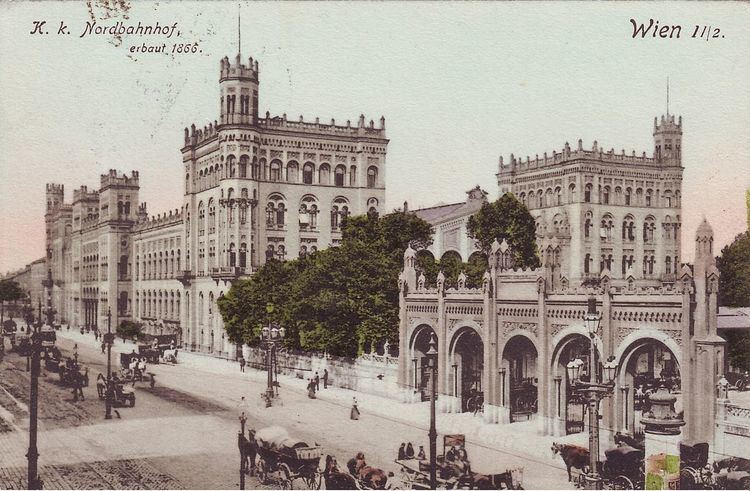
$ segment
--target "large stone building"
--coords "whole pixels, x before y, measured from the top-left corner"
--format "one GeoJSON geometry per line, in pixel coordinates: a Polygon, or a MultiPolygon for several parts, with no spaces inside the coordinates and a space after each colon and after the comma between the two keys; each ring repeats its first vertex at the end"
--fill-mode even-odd
{"type": "Polygon", "coordinates": [[[48,259],[54,282],[52,297],[58,321],[88,328],[104,329],[111,309],[113,327],[126,320],[143,321],[151,333],[176,333],[184,346],[220,356],[235,356],[236,348],[226,339],[216,300],[230,289],[232,281],[247,275],[270,258],[283,259],[301,256],[338,243],[341,239],[340,227],[342,216],[384,210],[387,137],[382,116],[378,126],[361,115],[355,125],[304,121],[289,121],[285,115],[259,117],[259,65],[252,58],[244,65],[239,54],[233,63],[224,57],[219,64],[219,118],[202,128],[186,127],[182,152],[184,191],[182,203],[173,211],[149,218],[145,204],[139,200],[139,172],[125,174],[112,170],[101,176],[99,188],[90,191],[85,185],[74,191],[72,203],[65,203],[63,185],[47,184],[46,228],[48,259]]]}
{"type": "MultiPolygon", "coordinates": [[[[512,157],[506,166],[501,159],[497,182],[501,193],[511,192],[527,205],[537,224],[537,243],[543,265],[537,269],[515,269],[508,244],[495,242],[488,257],[488,269],[480,288],[468,288],[462,275],[454,287],[448,287],[441,273],[435,285],[426,285],[424,276],[416,268],[417,251],[407,249],[401,277],[399,379],[406,400],[420,401],[428,380],[426,354],[431,336],[436,335],[438,346],[438,381],[440,406],[444,412],[469,411],[479,395],[483,401],[485,421],[502,424],[537,418],[542,432],[561,435],[584,430],[584,403],[568,382],[565,366],[576,357],[588,363],[590,340],[582,320],[590,297],[594,295],[601,322],[596,337],[596,358],[600,363],[610,359],[619,364],[614,395],[604,403],[605,426],[614,431],[638,431],[644,388],[663,377],[682,390],[681,403],[688,424],[684,433],[688,441],[712,441],[714,405],[700,405],[701,397],[712,394],[724,365],[724,342],[716,335],[718,272],[714,264],[713,234],[705,220],[696,233],[695,265],[681,265],[680,223],[681,153],[682,122],[669,114],[654,123],[654,155],[617,154],[594,145],[592,150],[572,149],[566,144],[562,151],[523,161],[512,157]]],[[[466,221],[485,196],[473,189],[465,206],[451,205],[414,212],[433,222],[437,235],[430,252],[437,258],[458,253],[465,262],[470,254],[483,254],[465,240],[466,221]]]]}

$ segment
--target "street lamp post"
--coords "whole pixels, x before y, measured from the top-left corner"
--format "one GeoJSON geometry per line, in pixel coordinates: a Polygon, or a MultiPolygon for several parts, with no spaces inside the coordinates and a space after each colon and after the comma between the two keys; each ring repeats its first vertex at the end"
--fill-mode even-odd
{"type": "Polygon", "coordinates": [[[598,471],[599,463],[599,402],[612,393],[617,366],[611,359],[603,365],[603,376],[604,380],[600,382],[597,372],[596,353],[595,347],[596,335],[599,326],[600,318],[596,311],[596,300],[593,296],[588,299],[588,308],[584,320],[591,341],[589,365],[588,369],[589,375],[588,383],[580,380],[581,369],[584,364],[582,360],[576,359],[568,363],[566,367],[569,379],[578,391],[586,395],[589,403],[589,436],[590,470],[586,478],[586,488],[596,490],[601,489],[602,482],[598,471]]]}
{"type": "Polygon", "coordinates": [[[112,419],[113,386],[111,375],[111,350],[112,344],[111,321],[111,307],[109,307],[107,315],[107,333],[105,341],[107,346],[107,380],[105,398],[105,419],[112,419]]]}
{"type": "Polygon", "coordinates": [[[430,426],[428,434],[430,449],[430,489],[436,489],[437,483],[437,466],[436,462],[437,446],[436,415],[436,396],[437,356],[438,355],[436,338],[434,333],[432,333],[428,351],[425,355],[428,357],[430,372],[431,393],[430,402],[430,426]]]}
{"type": "Polygon", "coordinates": [[[248,408],[244,397],[243,395],[239,408],[239,414],[238,418],[241,426],[241,430],[238,435],[238,444],[241,462],[240,463],[240,491],[245,489],[246,458],[245,456],[246,448],[246,442],[244,434],[245,430],[245,426],[247,419],[246,412],[248,408]]]}
{"type": "Polygon", "coordinates": [[[31,337],[31,363],[29,421],[29,446],[27,455],[28,461],[28,471],[27,478],[28,488],[33,490],[42,489],[42,482],[38,475],[38,458],[39,454],[37,448],[38,408],[38,381],[40,370],[40,361],[41,339],[40,334],[41,318],[31,337]]]}
{"type": "MultiPolygon", "coordinates": [[[[267,388],[265,393],[266,407],[271,407],[274,396],[274,374],[276,362],[276,344],[285,338],[285,328],[276,326],[269,322],[269,325],[262,328],[260,336],[261,342],[265,343],[267,351],[266,357],[267,379],[267,388]]],[[[273,312],[273,306],[269,304],[267,307],[267,311],[269,314],[273,312]]]]}

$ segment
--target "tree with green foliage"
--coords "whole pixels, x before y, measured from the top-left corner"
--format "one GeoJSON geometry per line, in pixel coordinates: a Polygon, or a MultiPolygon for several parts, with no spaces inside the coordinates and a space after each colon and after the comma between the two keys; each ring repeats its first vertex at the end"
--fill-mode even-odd
{"type": "Polygon", "coordinates": [[[515,264],[520,267],[540,267],[540,261],[537,254],[535,221],[524,204],[519,201],[512,193],[506,193],[493,203],[484,203],[478,212],[470,217],[468,223],[468,236],[476,240],[483,253],[489,255],[493,241],[497,239],[500,243],[504,238],[513,251],[515,264]]]}
{"type": "MultiPolygon", "coordinates": [[[[750,307],[750,230],[735,237],[734,241],[722,249],[721,254],[717,259],[717,267],[720,271],[719,298],[720,305],[730,307],[750,307]]],[[[750,332],[730,330],[726,335],[728,343],[728,357],[731,364],[744,370],[750,370],[750,332]]]]}
{"type": "Polygon", "coordinates": [[[342,243],[337,247],[332,247],[292,261],[282,262],[271,260],[257,270],[249,279],[236,282],[225,296],[219,299],[218,303],[230,341],[251,344],[257,343],[259,330],[269,321],[283,325],[287,331],[285,346],[313,351],[326,351],[334,355],[355,356],[368,348],[371,343],[387,340],[394,344],[398,337],[398,275],[402,268],[404,251],[410,244],[415,248],[426,248],[431,242],[432,231],[430,225],[413,214],[397,212],[381,217],[374,213],[342,220],[342,243]],[[264,308],[268,303],[276,306],[270,315],[264,308]]]}
{"type": "Polygon", "coordinates": [[[141,323],[129,321],[123,321],[116,327],[116,333],[123,339],[131,339],[135,340],[139,338],[142,334],[142,329],[143,327],[141,323]]]}
{"type": "Polygon", "coordinates": [[[5,302],[14,302],[22,299],[26,297],[26,293],[15,280],[5,279],[0,281],[0,323],[4,317],[4,306],[5,302]]]}

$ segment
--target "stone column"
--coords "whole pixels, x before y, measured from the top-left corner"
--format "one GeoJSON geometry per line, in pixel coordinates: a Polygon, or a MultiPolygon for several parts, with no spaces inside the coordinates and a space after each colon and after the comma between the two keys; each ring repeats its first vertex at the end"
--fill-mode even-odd
{"type": "Polygon", "coordinates": [[[537,294],[538,324],[537,337],[539,349],[536,365],[538,382],[537,388],[538,406],[538,414],[539,424],[538,431],[543,434],[548,434],[548,420],[552,416],[549,401],[549,395],[551,388],[550,380],[551,376],[549,368],[550,350],[549,327],[546,310],[546,296],[547,286],[545,282],[538,278],[537,283],[537,294]]]}
{"type": "MultiPolygon", "coordinates": [[[[445,299],[444,280],[440,271],[437,283],[437,309],[438,317],[436,329],[436,333],[438,342],[438,356],[437,365],[438,369],[437,378],[437,385],[438,399],[449,399],[450,390],[447,384],[448,380],[447,373],[449,369],[448,356],[448,341],[447,339],[448,335],[445,299]]],[[[445,402],[439,404],[441,412],[450,412],[445,402]]]]}

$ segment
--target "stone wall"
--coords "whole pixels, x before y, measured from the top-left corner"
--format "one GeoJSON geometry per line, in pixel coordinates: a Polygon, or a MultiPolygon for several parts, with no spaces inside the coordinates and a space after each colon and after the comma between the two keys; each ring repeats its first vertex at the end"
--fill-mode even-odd
{"type": "MultiPolygon", "coordinates": [[[[329,374],[329,383],[334,386],[390,398],[397,398],[399,393],[397,389],[397,380],[398,358],[373,354],[365,354],[355,359],[319,354],[299,353],[281,350],[277,354],[279,373],[296,377],[302,379],[314,378],[316,371],[321,378],[326,368],[329,374]]],[[[265,370],[266,349],[261,348],[244,346],[243,351],[243,356],[250,367],[265,370]]]]}

